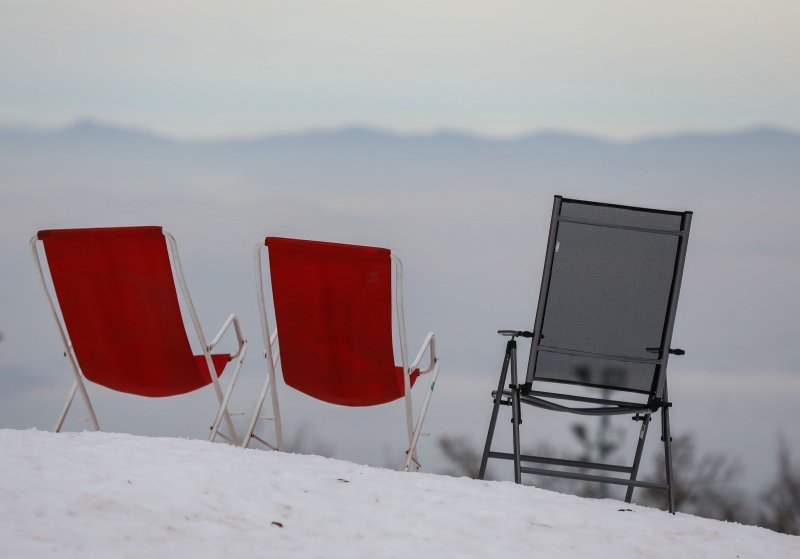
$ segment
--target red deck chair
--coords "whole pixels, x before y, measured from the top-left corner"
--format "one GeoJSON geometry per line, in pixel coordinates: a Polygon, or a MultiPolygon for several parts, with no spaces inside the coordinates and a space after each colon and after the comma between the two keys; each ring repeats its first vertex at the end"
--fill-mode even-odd
{"type": "Polygon", "coordinates": [[[414,361],[408,362],[402,295],[402,262],[389,249],[269,237],[257,244],[255,252],[258,297],[268,374],[243,442],[246,448],[253,438],[274,449],[282,449],[282,435],[274,372],[280,363],[285,384],[319,400],[345,406],[374,406],[404,398],[407,421],[408,445],[402,469],[407,472],[413,464],[419,470],[416,446],[439,370],[434,334],[429,332],[414,361]],[[270,445],[255,433],[267,391],[271,392],[277,445],[270,445]],[[270,274],[277,329],[271,333],[265,307],[261,257],[264,247],[268,248],[270,274]],[[411,390],[418,376],[429,373],[431,377],[418,418],[414,424],[411,390]],[[392,338],[392,266],[394,262],[396,311],[402,366],[395,365],[392,338]],[[430,358],[427,368],[421,371],[418,366],[427,350],[430,358]]]}
{"type": "Polygon", "coordinates": [[[31,246],[42,284],[64,345],[64,353],[73,369],[74,381],[55,427],[56,432],[60,431],[77,390],[85,401],[94,429],[100,430],[83,378],[120,392],[151,397],[165,397],[188,393],[210,384],[214,387],[220,406],[209,436],[212,441],[219,436],[239,445],[227,405],[246,353],[247,343],[243,338],[237,317],[231,314],[212,341],[207,343],[186,285],[174,237],[160,227],[123,227],[117,228],[70,229],[39,231],[31,240],[31,246]],[[203,351],[202,355],[193,355],[182,317],[170,260],[170,254],[179,286],[203,351]],[[232,324],[239,346],[234,354],[211,353],[232,324]],[[57,302],[51,297],[37,249],[37,240],[42,242],[57,302]],[[231,380],[224,395],[218,378],[230,360],[237,362],[231,380]],[[223,418],[228,431],[227,435],[219,430],[223,418]]]}

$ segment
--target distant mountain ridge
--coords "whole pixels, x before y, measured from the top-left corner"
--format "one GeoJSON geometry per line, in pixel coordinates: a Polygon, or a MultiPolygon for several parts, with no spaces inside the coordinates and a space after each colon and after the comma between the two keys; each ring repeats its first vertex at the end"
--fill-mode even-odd
{"type": "Polygon", "coordinates": [[[310,129],[305,131],[267,133],[255,136],[212,139],[179,139],[140,128],[117,125],[93,119],[81,119],[67,126],[58,128],[38,128],[19,126],[0,126],[0,142],[15,141],[33,143],[42,142],[100,144],[147,144],[167,146],[264,146],[272,144],[295,144],[324,145],[334,143],[338,145],[382,145],[420,143],[456,146],[516,146],[548,145],[553,146],[594,147],[661,146],[677,143],[705,144],[717,142],[781,144],[800,144],[800,132],[772,126],[756,126],[728,132],[699,132],[693,131],[648,135],[625,141],[614,140],[591,134],[553,130],[536,131],[508,138],[495,138],[462,131],[446,129],[427,133],[399,133],[375,127],[356,125],[327,129],[310,129]]]}
{"type": "Polygon", "coordinates": [[[540,131],[504,140],[449,130],[428,133],[402,134],[364,126],[268,134],[254,137],[186,140],[86,119],[59,129],[0,128],[0,187],[6,189],[27,182],[68,190],[78,185],[115,185],[116,190],[166,184],[179,190],[195,183],[235,185],[245,191],[267,188],[317,197],[321,192],[358,193],[364,197],[373,192],[413,192],[421,197],[447,186],[464,190],[490,188],[495,192],[504,190],[518,196],[535,188],[570,193],[610,191],[615,199],[636,199],[644,191],[692,200],[700,191],[726,197],[734,190],[770,192],[783,196],[796,190],[800,176],[800,133],[772,127],[756,127],[728,133],[696,132],[648,137],[622,142],[579,133],[540,131]]]}

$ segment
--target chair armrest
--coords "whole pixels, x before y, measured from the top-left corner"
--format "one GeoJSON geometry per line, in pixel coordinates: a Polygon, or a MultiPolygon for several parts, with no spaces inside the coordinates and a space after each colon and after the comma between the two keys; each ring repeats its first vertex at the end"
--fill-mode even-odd
{"type": "Polygon", "coordinates": [[[533,333],[529,331],[507,330],[499,330],[496,332],[502,336],[518,337],[531,338],[533,337],[533,333]]]}
{"type": "Polygon", "coordinates": [[[435,337],[434,333],[429,332],[416,357],[408,369],[412,371],[417,368],[427,349],[429,351],[430,359],[428,366],[426,369],[420,371],[420,375],[428,374],[433,370],[438,360],[436,349],[435,337]]]}
{"type": "Polygon", "coordinates": [[[238,344],[238,348],[235,354],[230,355],[233,360],[234,359],[240,356],[247,341],[243,338],[240,325],[238,318],[235,314],[231,314],[226,320],[217,334],[207,347],[207,351],[211,353],[226,332],[233,324],[238,344]]]}

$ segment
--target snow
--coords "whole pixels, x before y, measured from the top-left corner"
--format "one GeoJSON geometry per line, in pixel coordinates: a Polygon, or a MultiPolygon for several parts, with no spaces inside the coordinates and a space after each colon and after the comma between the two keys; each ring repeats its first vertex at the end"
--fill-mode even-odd
{"type": "Polygon", "coordinates": [[[611,500],[584,499],[506,482],[489,482],[427,474],[407,474],[325,458],[240,448],[194,440],[144,437],[100,432],[64,433],[0,429],[2,476],[0,480],[0,558],[133,557],[137,558],[296,557],[497,557],[507,554],[529,557],[621,557],[686,559],[694,557],[800,557],[800,539],[759,528],[664,512],[611,500]]]}

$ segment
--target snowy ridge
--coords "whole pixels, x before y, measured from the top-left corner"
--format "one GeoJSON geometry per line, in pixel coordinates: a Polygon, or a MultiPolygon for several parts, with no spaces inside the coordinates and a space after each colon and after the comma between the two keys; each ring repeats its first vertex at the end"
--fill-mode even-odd
{"type": "Polygon", "coordinates": [[[144,557],[153,558],[277,557],[498,557],[509,552],[530,557],[628,557],[686,559],[693,557],[800,557],[800,539],[760,528],[727,523],[680,514],[672,516],[661,511],[610,500],[589,500],[503,482],[486,482],[427,474],[407,474],[324,458],[237,448],[194,440],[143,437],[108,433],[54,433],[0,429],[3,474],[0,478],[0,558],[144,557]]]}

